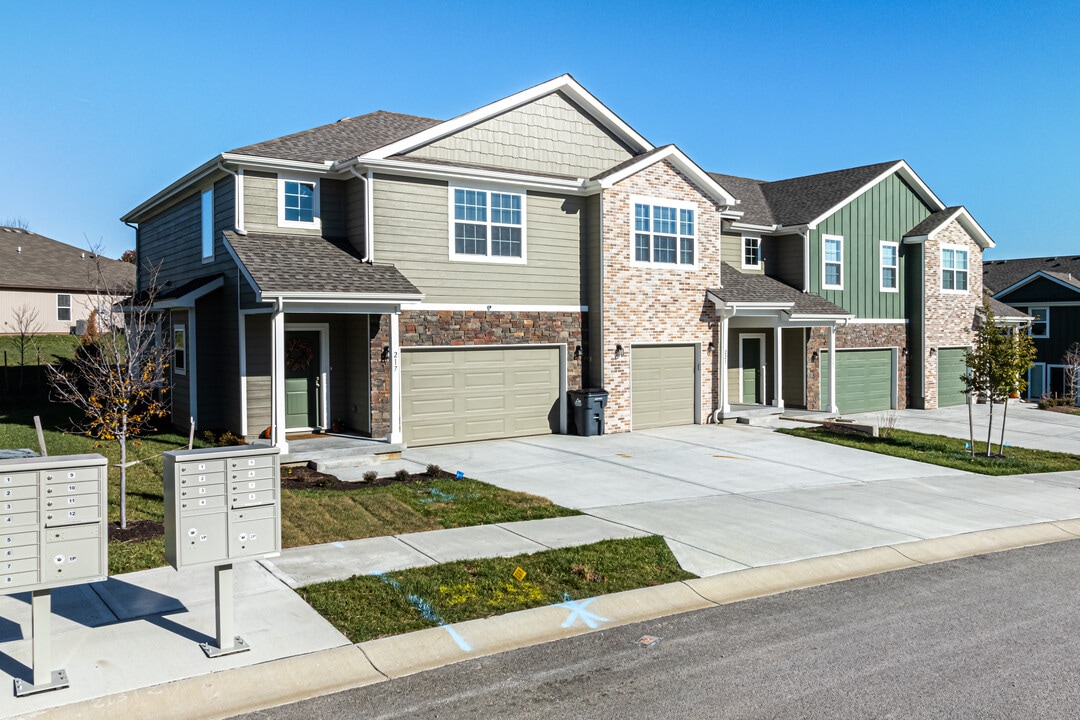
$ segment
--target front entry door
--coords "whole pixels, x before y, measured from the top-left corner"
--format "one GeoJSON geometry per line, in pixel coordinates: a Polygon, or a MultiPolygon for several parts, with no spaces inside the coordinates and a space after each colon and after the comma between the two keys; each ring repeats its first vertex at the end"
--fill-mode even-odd
{"type": "Polygon", "coordinates": [[[319,412],[320,340],[319,331],[285,331],[285,396],[286,428],[314,428],[320,426],[319,412]]]}
{"type": "Polygon", "coordinates": [[[740,341],[741,395],[740,402],[744,404],[754,404],[763,403],[763,385],[764,379],[762,375],[764,336],[754,336],[742,335],[740,341]]]}

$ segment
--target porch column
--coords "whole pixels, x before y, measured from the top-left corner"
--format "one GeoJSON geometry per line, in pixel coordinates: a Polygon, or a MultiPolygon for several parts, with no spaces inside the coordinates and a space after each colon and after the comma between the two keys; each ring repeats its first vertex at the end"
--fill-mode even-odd
{"type": "Polygon", "coordinates": [[[779,325],[774,330],[774,351],[775,355],[774,374],[774,406],[782,410],[784,407],[782,393],[782,329],[779,325]]]}
{"type": "Polygon", "coordinates": [[[400,311],[389,314],[390,347],[391,363],[390,396],[390,429],[386,440],[391,443],[399,443],[403,442],[401,404],[402,406],[400,342],[399,323],[400,311]]]}
{"type": "Polygon", "coordinates": [[[828,412],[835,413],[839,412],[835,399],[836,391],[836,357],[835,336],[836,330],[835,325],[830,325],[829,330],[829,407],[828,412]]]}
{"type": "Polygon", "coordinates": [[[722,313],[720,320],[720,334],[719,338],[720,350],[719,376],[720,408],[723,414],[729,414],[731,410],[729,399],[729,384],[728,369],[729,347],[729,315],[722,313]]]}
{"type": "Polygon", "coordinates": [[[279,448],[282,454],[287,453],[288,449],[285,431],[286,427],[285,386],[285,355],[284,351],[285,341],[285,314],[282,306],[280,305],[273,311],[272,320],[272,441],[274,446],[279,448]]]}

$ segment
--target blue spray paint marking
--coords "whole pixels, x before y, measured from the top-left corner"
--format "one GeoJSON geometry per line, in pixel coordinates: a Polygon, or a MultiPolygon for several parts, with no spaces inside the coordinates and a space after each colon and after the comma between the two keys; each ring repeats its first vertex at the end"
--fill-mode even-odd
{"type": "Polygon", "coordinates": [[[598,627],[600,623],[609,621],[609,619],[599,616],[585,609],[589,605],[597,598],[592,598],[580,601],[575,601],[571,599],[567,593],[563,593],[564,602],[556,605],[558,607],[568,608],[571,612],[567,619],[562,623],[562,627],[567,628],[575,624],[576,621],[579,617],[585,625],[590,629],[594,629],[598,627]]]}
{"type": "Polygon", "coordinates": [[[433,497],[422,499],[420,501],[421,503],[444,502],[453,502],[455,498],[453,495],[440,491],[434,488],[429,488],[428,491],[433,497]]]}
{"type": "Polygon", "coordinates": [[[343,542],[337,541],[339,542],[333,542],[332,545],[338,548],[344,548],[345,546],[343,542]]]}
{"type": "MultiPolygon", "coordinates": [[[[471,648],[455,629],[445,623],[428,603],[417,595],[411,593],[406,596],[410,604],[419,611],[424,618],[444,628],[463,652],[470,652],[471,648]]],[[[400,584],[382,573],[374,575],[395,589],[401,590],[400,584]]]]}

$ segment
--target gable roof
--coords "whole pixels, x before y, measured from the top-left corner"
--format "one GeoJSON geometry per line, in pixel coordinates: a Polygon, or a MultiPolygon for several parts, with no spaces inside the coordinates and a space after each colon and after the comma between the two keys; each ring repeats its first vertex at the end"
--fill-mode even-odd
{"type": "Polygon", "coordinates": [[[762,186],[767,182],[742,177],[710,172],[710,176],[738,200],[737,209],[743,213],[741,224],[769,227],[778,225],[773,218],[772,211],[768,204],[762,191],[762,186]]]}
{"type": "Polygon", "coordinates": [[[320,297],[359,300],[421,300],[424,294],[393,265],[377,265],[364,262],[348,241],[340,238],[319,238],[251,233],[244,236],[227,230],[224,234],[227,248],[236,259],[261,301],[271,297],[320,297]]]}
{"type": "Polygon", "coordinates": [[[609,187],[655,164],[666,161],[670,163],[695,182],[719,204],[734,206],[736,198],[718,183],[710,174],[705,172],[674,145],[670,144],[654,149],[620,163],[591,178],[602,187],[609,187]]]}
{"type": "Polygon", "coordinates": [[[708,294],[725,305],[755,305],[781,309],[793,316],[833,317],[837,319],[850,318],[852,313],[816,294],[803,292],[767,275],[743,273],[726,262],[722,263],[721,276],[722,287],[709,289],[708,294]]]}
{"type": "Polygon", "coordinates": [[[983,261],[983,285],[996,295],[1016,286],[1038,274],[1056,281],[1062,284],[1080,289],[1080,255],[1075,256],[1059,256],[987,261],[983,261]]]}
{"type": "Polygon", "coordinates": [[[955,219],[976,242],[983,249],[994,247],[995,243],[986,233],[963,206],[952,206],[933,213],[903,235],[905,243],[918,243],[934,238],[937,233],[955,219]]]}
{"type": "Polygon", "coordinates": [[[813,225],[826,217],[866,189],[897,169],[902,161],[893,161],[765,183],[761,185],[761,190],[776,223],[783,225],[813,225]]]}
{"type": "Polygon", "coordinates": [[[94,293],[99,292],[131,292],[135,279],[135,264],[101,257],[85,250],[37,234],[24,229],[0,226],[0,288],[15,288],[29,290],[52,290],[94,293]]]}

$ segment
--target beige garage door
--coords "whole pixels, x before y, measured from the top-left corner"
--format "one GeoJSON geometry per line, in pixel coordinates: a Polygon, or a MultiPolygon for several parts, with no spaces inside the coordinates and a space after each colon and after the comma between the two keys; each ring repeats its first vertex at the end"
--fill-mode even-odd
{"type": "Polygon", "coordinates": [[[403,434],[406,444],[417,446],[552,433],[559,431],[559,349],[551,347],[526,347],[522,348],[476,348],[445,350],[402,349],[403,434]]]}
{"type": "Polygon", "coordinates": [[[634,430],[675,425],[692,424],[695,420],[696,383],[695,378],[695,349],[692,345],[641,346],[634,345],[631,352],[632,394],[632,426],[634,430]]]}

